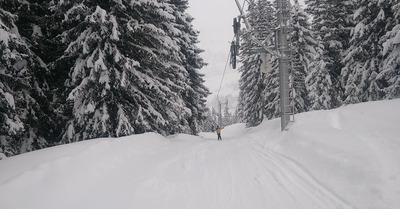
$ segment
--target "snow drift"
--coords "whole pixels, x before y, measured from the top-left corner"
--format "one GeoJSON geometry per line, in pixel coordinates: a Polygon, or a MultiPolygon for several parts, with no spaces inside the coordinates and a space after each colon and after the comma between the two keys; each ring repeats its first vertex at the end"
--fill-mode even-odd
{"type": "Polygon", "coordinates": [[[103,209],[155,208],[186,209],[220,208],[239,209],[249,208],[298,209],[351,209],[400,209],[400,100],[392,100],[344,106],[338,109],[326,111],[317,111],[296,115],[294,124],[290,124],[289,131],[280,132],[280,120],[266,121],[257,127],[246,129],[242,123],[227,127],[222,132],[222,142],[217,141],[215,133],[201,133],[200,136],[178,135],[167,137],[152,133],[137,135],[115,139],[98,139],[50,148],[0,160],[0,208],[11,209],[86,209],[90,208],[103,209]]]}

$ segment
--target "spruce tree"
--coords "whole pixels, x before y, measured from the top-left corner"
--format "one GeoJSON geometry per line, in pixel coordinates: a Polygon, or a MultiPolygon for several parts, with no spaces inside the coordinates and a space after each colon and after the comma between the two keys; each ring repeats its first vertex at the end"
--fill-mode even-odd
{"type": "Polygon", "coordinates": [[[245,122],[244,111],[245,104],[243,100],[244,98],[244,94],[243,96],[244,92],[241,90],[240,86],[241,78],[239,81],[239,90],[238,101],[235,112],[236,112],[237,118],[238,116],[238,121],[242,122],[241,123],[245,122]]]}
{"type": "MultiPolygon", "coordinates": [[[[82,1],[78,4],[65,2],[52,5],[67,14],[63,22],[65,30],[60,38],[69,44],[64,53],[59,59],[52,63],[51,68],[58,71],[62,77],[66,77],[65,95],[61,99],[59,103],[67,121],[67,127],[63,135],[63,141],[68,142],[100,137],[115,137],[151,131],[155,131],[166,135],[181,132],[189,132],[188,120],[191,116],[192,112],[187,108],[187,104],[182,96],[188,87],[188,78],[189,73],[185,67],[199,68],[202,66],[200,57],[194,60],[192,65],[186,65],[184,49],[180,47],[177,36],[186,37],[180,30],[176,17],[174,5],[164,2],[153,1],[149,2],[131,1],[108,2],[82,1]],[[63,98],[68,99],[69,103],[62,105],[63,98]]],[[[191,38],[186,44],[191,47],[195,39],[191,38]]],[[[199,51],[195,51],[188,59],[198,56],[199,51]]],[[[197,91],[191,96],[201,98],[197,91]]],[[[200,114],[205,110],[199,110],[200,114]]]]}
{"type": "Polygon", "coordinates": [[[331,1],[327,0],[320,1],[312,0],[306,0],[305,2],[307,6],[306,11],[313,16],[313,21],[312,23],[313,29],[316,33],[316,37],[322,50],[320,52],[318,59],[314,65],[322,71],[326,71],[329,75],[328,77],[325,72],[317,73],[319,72],[314,73],[314,76],[320,76],[320,78],[315,78],[313,83],[321,87],[315,87],[320,92],[313,95],[318,97],[311,99],[318,104],[312,105],[317,109],[321,108],[325,109],[340,106],[342,102],[343,92],[344,90],[341,81],[342,68],[343,68],[342,60],[344,51],[348,48],[350,36],[350,32],[351,22],[348,21],[353,8],[351,2],[352,1],[344,0],[331,1]],[[329,85],[325,87],[325,92],[321,92],[322,88],[322,85],[329,85]],[[323,82],[323,84],[316,84],[315,82],[323,82]],[[321,98],[320,98],[316,95],[321,95],[321,98]],[[320,103],[326,103],[323,105],[320,103]]]}
{"type": "MultiPolygon", "coordinates": [[[[240,61],[242,64],[239,69],[240,74],[241,73],[239,81],[239,103],[238,105],[240,113],[241,118],[246,124],[246,126],[254,126],[260,124],[263,119],[263,115],[259,111],[262,107],[260,103],[261,97],[262,88],[260,88],[261,80],[260,81],[259,62],[258,57],[253,53],[252,49],[256,48],[257,44],[252,41],[251,37],[253,31],[247,29],[241,32],[240,57],[240,61]]],[[[251,1],[251,4],[249,5],[247,17],[248,17],[250,24],[253,23],[254,14],[255,12],[254,1],[251,1]]]]}
{"type": "Polygon", "coordinates": [[[227,126],[233,124],[233,119],[232,115],[229,110],[229,107],[228,100],[226,100],[223,112],[223,124],[220,125],[225,126],[227,126]]]}
{"type": "Polygon", "coordinates": [[[190,130],[186,131],[187,133],[196,134],[200,131],[200,125],[206,117],[207,108],[205,98],[209,95],[209,91],[204,85],[204,75],[200,74],[199,71],[206,64],[199,54],[204,52],[195,45],[199,42],[197,38],[199,32],[194,30],[192,24],[193,18],[186,13],[188,6],[188,0],[170,0],[171,10],[172,14],[175,18],[173,25],[176,30],[170,30],[169,34],[175,41],[179,45],[181,56],[180,55],[181,60],[180,64],[185,68],[186,72],[185,87],[182,93],[182,97],[185,102],[185,106],[189,113],[185,119],[190,130]]]}
{"type": "MultiPolygon", "coordinates": [[[[274,27],[273,8],[270,2],[266,1],[259,1],[255,2],[251,2],[247,16],[249,22],[253,29],[244,31],[242,37],[242,41],[240,49],[240,57],[242,65],[239,69],[241,76],[239,82],[240,91],[239,96],[239,114],[242,120],[246,122],[246,126],[255,126],[259,124],[263,121],[265,115],[272,117],[279,114],[279,97],[277,98],[276,89],[279,89],[279,81],[277,84],[276,73],[276,65],[273,65],[272,73],[265,74],[260,72],[260,66],[261,60],[257,50],[263,50],[263,46],[260,46],[258,43],[254,42],[252,36],[259,36],[258,29],[265,30],[273,32],[269,30],[274,27]]],[[[272,44],[272,40],[260,40],[269,48],[272,44]]],[[[276,61],[276,56],[271,59],[276,61]]]]}
{"type": "Polygon", "coordinates": [[[386,34],[381,38],[380,42],[382,45],[382,55],[383,59],[379,69],[380,69],[376,82],[381,86],[381,88],[385,95],[381,99],[389,99],[400,98],[400,1],[388,0],[381,3],[386,5],[387,12],[385,12],[386,26],[386,34]]]}
{"type": "MultiPolygon", "coordinates": [[[[281,113],[280,100],[279,65],[279,60],[276,54],[270,54],[270,63],[271,68],[270,72],[263,74],[264,77],[262,81],[264,86],[261,95],[263,99],[263,106],[262,111],[264,115],[267,119],[271,119],[275,118],[280,117],[281,113]]],[[[276,28],[277,22],[275,12],[274,5],[268,1],[264,1],[260,0],[262,1],[258,1],[258,10],[259,14],[257,14],[258,18],[256,25],[262,25],[265,27],[271,29],[267,32],[269,32],[268,36],[271,37],[262,41],[267,48],[272,49],[276,46],[275,39],[273,35],[274,31],[270,30],[276,28]]]]}
{"type": "Polygon", "coordinates": [[[29,45],[21,35],[17,24],[19,15],[18,14],[22,11],[29,13],[29,9],[26,4],[14,1],[2,1],[0,4],[0,32],[1,34],[0,45],[1,50],[0,63],[0,146],[4,148],[4,152],[8,155],[13,155],[46,147],[48,143],[46,139],[54,136],[53,120],[51,116],[51,110],[49,102],[46,96],[49,89],[45,77],[49,73],[42,60],[38,57],[30,50],[29,45]]]}
{"type": "Polygon", "coordinates": [[[264,105],[262,97],[262,93],[265,87],[263,80],[265,80],[265,76],[259,72],[259,59],[256,54],[252,54],[251,49],[254,44],[249,40],[246,41],[251,32],[250,31],[246,31],[243,36],[243,41],[241,47],[241,60],[242,66],[238,69],[241,73],[239,84],[240,91],[239,98],[239,102],[241,109],[241,118],[246,124],[246,126],[250,127],[255,126],[261,123],[263,119],[263,113],[262,109],[264,105]]]}
{"type": "Polygon", "coordinates": [[[310,110],[330,109],[333,105],[332,104],[332,97],[333,85],[331,76],[327,67],[328,63],[325,47],[326,43],[324,35],[322,32],[326,33],[328,29],[324,25],[325,18],[327,11],[329,5],[328,5],[326,0],[322,1],[310,0],[305,1],[307,6],[306,11],[314,17],[312,24],[312,30],[315,31],[314,35],[317,42],[316,51],[314,58],[310,64],[310,68],[311,70],[308,74],[305,81],[310,100],[310,110]],[[324,31],[320,30],[324,27],[324,31]]]}
{"type": "Polygon", "coordinates": [[[271,71],[266,74],[264,74],[265,86],[261,94],[265,99],[264,100],[264,106],[263,110],[264,114],[267,119],[272,119],[277,118],[281,116],[280,95],[280,90],[279,65],[279,61],[277,57],[276,56],[272,56],[271,63],[272,68],[271,71]]]}
{"type": "Polygon", "coordinates": [[[215,127],[216,123],[217,125],[218,123],[217,117],[215,117],[213,110],[207,109],[205,113],[206,117],[202,122],[201,125],[201,131],[206,132],[213,132],[212,128],[215,127]]]}
{"type": "Polygon", "coordinates": [[[396,71],[396,65],[387,65],[383,64],[384,56],[390,59],[396,56],[396,50],[393,51],[388,49],[396,49],[389,46],[385,52],[382,42],[389,43],[382,40],[390,36],[390,30],[395,27],[396,20],[391,21],[393,17],[393,12],[391,7],[395,5],[388,2],[375,0],[371,1],[362,0],[358,2],[358,9],[354,12],[353,17],[357,24],[352,31],[351,45],[344,60],[345,66],[343,76],[345,81],[346,95],[345,103],[356,103],[384,99],[386,96],[386,90],[390,90],[390,86],[397,88],[393,85],[389,85],[390,81],[395,81],[391,84],[395,84],[398,77],[398,67],[396,71]]]}
{"type": "Polygon", "coordinates": [[[293,85],[294,93],[295,113],[298,113],[308,111],[310,107],[310,103],[305,81],[307,76],[310,71],[310,64],[313,60],[316,53],[315,47],[317,46],[317,42],[314,37],[308,15],[304,11],[301,5],[295,0],[292,9],[292,31],[290,35],[290,39],[292,44],[291,48],[292,54],[292,67],[293,85]]]}
{"type": "Polygon", "coordinates": [[[151,131],[163,134],[186,133],[197,134],[200,130],[199,125],[206,116],[205,98],[209,93],[204,85],[203,75],[198,72],[205,64],[199,53],[204,52],[196,46],[198,33],[191,24],[193,19],[185,12],[188,6],[187,0],[115,1],[95,1],[91,0],[65,1],[48,0],[44,1],[29,0],[27,1],[1,1],[1,29],[8,38],[1,41],[2,52],[0,93],[0,115],[2,126],[0,136],[1,144],[6,145],[6,152],[13,154],[59,144],[100,137],[115,137],[151,131]]]}

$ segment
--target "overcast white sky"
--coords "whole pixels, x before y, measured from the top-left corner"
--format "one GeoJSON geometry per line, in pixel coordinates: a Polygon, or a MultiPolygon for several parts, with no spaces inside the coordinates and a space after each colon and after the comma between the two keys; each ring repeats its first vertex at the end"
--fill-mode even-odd
{"type": "MultiPolygon", "coordinates": [[[[206,51],[201,55],[209,65],[205,67],[201,70],[201,73],[205,74],[206,85],[212,93],[208,98],[208,104],[216,108],[218,103],[215,100],[222,78],[227,58],[229,53],[230,43],[233,37],[233,31],[232,26],[233,18],[238,16],[239,12],[236,5],[235,0],[189,0],[189,8],[188,13],[196,19],[193,22],[194,28],[200,32],[199,39],[200,42],[198,46],[206,51]]],[[[220,93],[220,98],[225,102],[227,95],[231,96],[229,99],[230,106],[235,106],[237,102],[238,91],[238,81],[240,76],[237,70],[233,69],[228,65],[225,74],[220,93]]]]}

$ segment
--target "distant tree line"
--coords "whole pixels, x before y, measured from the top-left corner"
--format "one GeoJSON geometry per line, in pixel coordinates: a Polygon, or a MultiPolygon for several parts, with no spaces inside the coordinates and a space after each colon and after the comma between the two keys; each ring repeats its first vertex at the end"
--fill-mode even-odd
{"type": "Polygon", "coordinates": [[[203,123],[201,131],[208,132],[213,132],[213,128],[217,126],[223,127],[238,123],[240,123],[237,113],[237,112],[232,113],[230,110],[229,105],[228,99],[223,103],[221,103],[221,110],[217,110],[214,108],[211,109],[211,111],[207,111],[206,118],[203,123]]]}
{"type": "MultiPolygon", "coordinates": [[[[291,6],[291,32],[290,36],[292,56],[291,69],[294,89],[295,113],[315,110],[330,109],[344,105],[372,101],[400,98],[400,2],[395,0],[339,0],[335,1],[325,0],[305,0],[306,6],[304,10],[296,0],[291,6]]],[[[255,126],[261,123],[263,119],[270,119],[280,117],[279,96],[279,73],[277,57],[271,56],[271,72],[264,74],[259,71],[260,56],[252,50],[258,46],[250,38],[254,31],[245,30],[242,34],[240,57],[243,66],[239,69],[241,73],[238,112],[239,118],[249,126],[255,126]]],[[[275,15],[276,9],[275,4],[265,0],[250,0],[247,16],[250,23],[254,29],[266,27],[274,29],[277,25],[275,15]]],[[[274,39],[262,41],[269,47],[274,47],[274,39]]]]}
{"type": "Polygon", "coordinates": [[[14,155],[51,146],[101,137],[117,137],[153,131],[165,135],[177,133],[197,134],[206,115],[207,109],[205,103],[209,91],[204,85],[203,75],[198,72],[206,64],[199,55],[203,51],[196,46],[198,34],[191,24],[193,19],[186,12],[188,5],[188,0],[106,1],[84,0],[66,0],[62,1],[48,0],[0,0],[0,143],[6,155],[14,155]]]}

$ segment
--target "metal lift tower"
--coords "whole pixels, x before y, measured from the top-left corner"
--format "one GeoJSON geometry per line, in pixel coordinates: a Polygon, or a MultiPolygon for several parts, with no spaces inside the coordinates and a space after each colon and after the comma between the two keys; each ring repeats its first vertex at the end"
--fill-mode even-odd
{"type": "MultiPolygon", "coordinates": [[[[273,54],[279,58],[280,86],[280,98],[281,120],[281,131],[286,130],[289,122],[294,122],[294,109],[293,90],[293,86],[291,72],[291,53],[289,41],[288,36],[290,29],[290,0],[276,0],[277,6],[277,28],[270,29],[275,31],[275,50],[268,48],[259,41],[256,37],[252,37],[252,40],[259,44],[260,46],[264,48],[264,52],[271,54],[273,54]]],[[[243,18],[247,29],[252,31],[252,28],[248,21],[238,0],[235,0],[241,15],[240,17],[243,18]]]]}
{"type": "Polygon", "coordinates": [[[281,131],[285,130],[288,123],[294,121],[293,88],[292,78],[291,73],[291,51],[289,46],[288,35],[290,28],[290,4],[289,0],[276,0],[277,4],[277,15],[278,27],[276,33],[276,48],[278,53],[279,59],[280,83],[280,96],[281,118],[281,131]]]}

